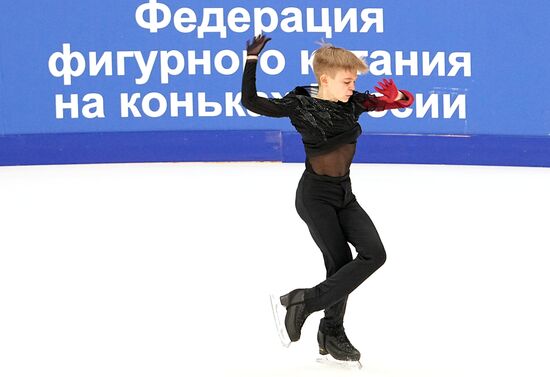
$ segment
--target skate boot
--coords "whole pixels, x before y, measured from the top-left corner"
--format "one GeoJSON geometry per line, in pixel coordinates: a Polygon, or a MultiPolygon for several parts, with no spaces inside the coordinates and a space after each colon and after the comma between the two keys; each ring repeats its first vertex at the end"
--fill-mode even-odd
{"type": "Polygon", "coordinates": [[[337,364],[347,367],[358,368],[362,368],[360,361],[361,353],[352,345],[347,337],[343,328],[342,328],[333,334],[326,334],[319,329],[317,336],[319,347],[319,353],[324,356],[330,355],[334,360],[327,357],[318,359],[319,362],[334,362],[337,364]]]}
{"type": "Polygon", "coordinates": [[[301,329],[306,319],[310,313],[306,310],[304,298],[305,289],[297,289],[280,298],[281,304],[286,308],[285,325],[288,335],[291,341],[299,341],[301,334],[301,329]]]}
{"type": "Polygon", "coordinates": [[[288,347],[291,342],[299,341],[301,334],[301,329],[306,319],[311,313],[308,312],[305,306],[304,297],[305,289],[296,289],[286,295],[282,296],[277,300],[274,295],[271,295],[271,302],[274,316],[279,336],[284,347],[288,347]]]}

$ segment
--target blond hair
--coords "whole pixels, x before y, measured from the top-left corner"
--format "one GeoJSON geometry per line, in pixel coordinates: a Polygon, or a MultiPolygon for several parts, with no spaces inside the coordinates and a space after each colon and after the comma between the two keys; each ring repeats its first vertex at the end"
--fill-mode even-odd
{"type": "Polygon", "coordinates": [[[329,43],[323,41],[319,44],[322,46],[315,51],[312,66],[318,83],[320,83],[320,77],[322,74],[326,74],[332,78],[334,78],[338,70],[366,73],[368,70],[368,65],[364,60],[358,57],[350,51],[343,48],[337,47],[329,43]]]}

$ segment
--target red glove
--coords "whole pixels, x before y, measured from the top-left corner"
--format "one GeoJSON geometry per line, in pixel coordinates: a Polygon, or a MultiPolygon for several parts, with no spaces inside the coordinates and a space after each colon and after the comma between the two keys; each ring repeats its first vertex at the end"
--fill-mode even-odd
{"type": "Polygon", "coordinates": [[[378,99],[386,103],[393,103],[398,98],[399,92],[395,84],[392,79],[389,80],[385,79],[377,84],[381,86],[381,88],[375,86],[375,90],[383,95],[382,97],[378,97],[378,99]]]}

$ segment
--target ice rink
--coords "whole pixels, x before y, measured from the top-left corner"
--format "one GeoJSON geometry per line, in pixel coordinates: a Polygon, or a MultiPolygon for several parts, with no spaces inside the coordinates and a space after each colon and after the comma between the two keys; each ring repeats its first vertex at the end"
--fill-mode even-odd
{"type": "Polygon", "coordinates": [[[313,313],[305,323],[301,340],[286,349],[281,346],[274,327],[268,293],[283,294],[294,288],[316,286],[325,276],[321,254],[294,207],[295,190],[304,167],[303,163],[247,163],[162,163],[0,167],[0,377],[240,376],[503,377],[511,376],[548,377],[550,346],[550,168],[418,165],[352,164],[351,175],[354,194],[376,225],[389,256],[385,265],[350,295],[345,325],[350,341],[361,351],[364,368],[358,371],[317,364],[316,332],[322,312],[313,313]]]}

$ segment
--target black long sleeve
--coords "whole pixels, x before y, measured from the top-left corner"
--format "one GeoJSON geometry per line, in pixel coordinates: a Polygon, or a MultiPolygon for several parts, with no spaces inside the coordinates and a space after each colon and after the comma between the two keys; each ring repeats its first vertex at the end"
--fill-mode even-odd
{"type": "Polygon", "coordinates": [[[256,86],[256,74],[257,60],[248,59],[246,62],[243,74],[241,91],[242,95],[241,102],[244,107],[255,113],[271,117],[287,117],[291,115],[296,107],[296,100],[292,98],[283,98],[279,99],[271,98],[266,98],[258,96],[256,86]]]}

